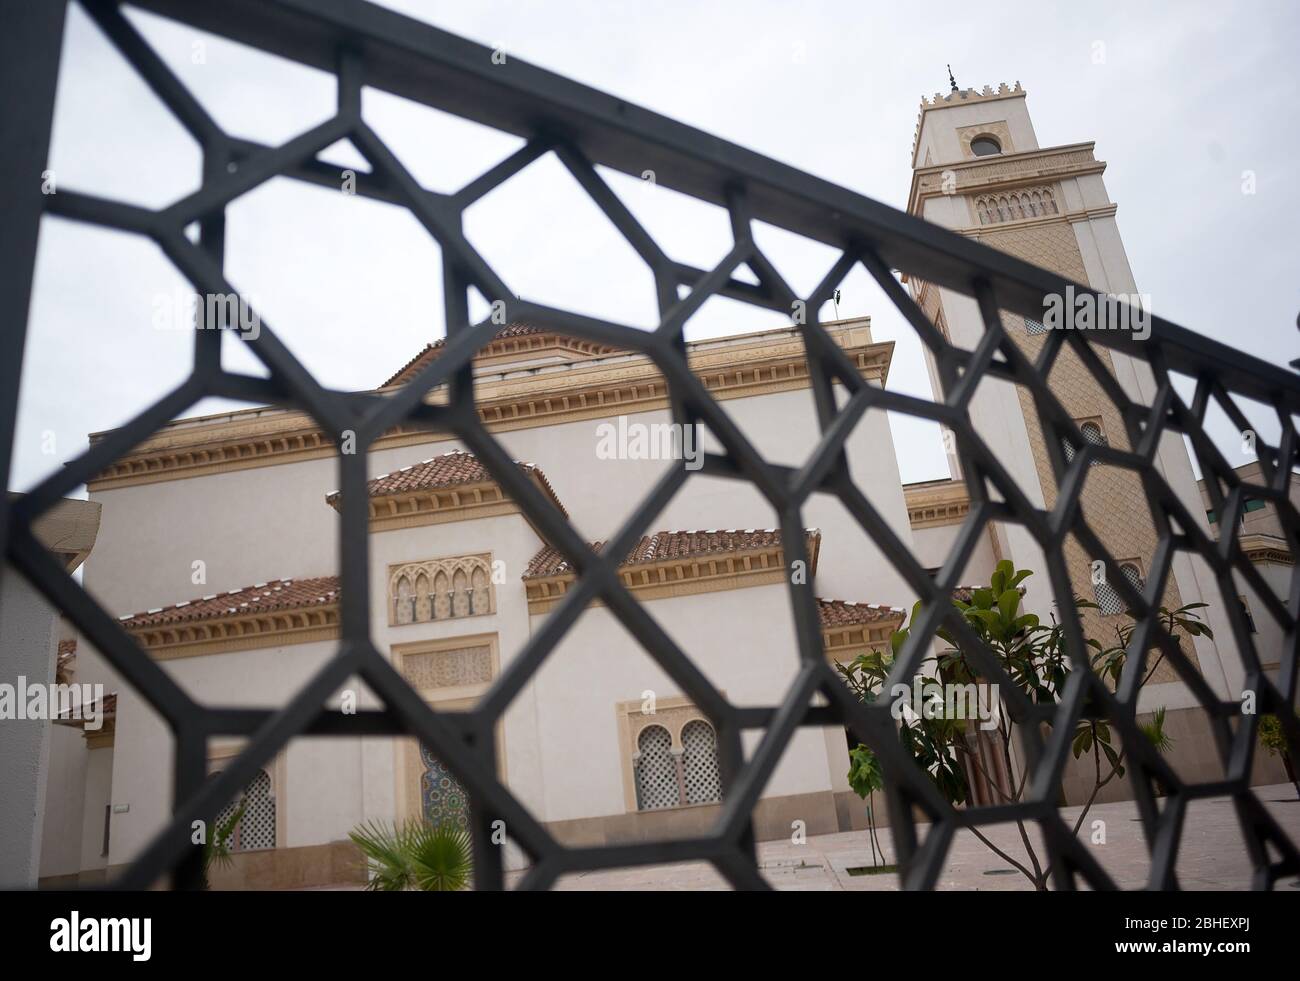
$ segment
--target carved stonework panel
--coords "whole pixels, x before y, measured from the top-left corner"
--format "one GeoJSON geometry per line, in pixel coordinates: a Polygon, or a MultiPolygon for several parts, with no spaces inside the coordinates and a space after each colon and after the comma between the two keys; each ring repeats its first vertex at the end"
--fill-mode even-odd
{"type": "Polygon", "coordinates": [[[439,650],[408,654],[402,657],[400,671],[415,689],[420,691],[490,683],[493,675],[491,648],[485,644],[450,650],[439,650]]]}
{"type": "Polygon", "coordinates": [[[968,159],[976,159],[976,154],[971,149],[971,143],[976,137],[987,134],[996,138],[1000,145],[1002,154],[1010,154],[1016,152],[1011,137],[1008,125],[1004,119],[976,125],[958,128],[956,132],[961,145],[963,156],[968,159]]]}
{"type": "Polygon", "coordinates": [[[418,561],[389,566],[388,601],[389,622],[392,626],[496,613],[491,555],[485,554],[418,561]]]}
{"type": "Polygon", "coordinates": [[[985,225],[1053,216],[1059,214],[1056,195],[1051,186],[1042,185],[1001,191],[993,191],[975,196],[969,200],[978,224],[985,225]]]}

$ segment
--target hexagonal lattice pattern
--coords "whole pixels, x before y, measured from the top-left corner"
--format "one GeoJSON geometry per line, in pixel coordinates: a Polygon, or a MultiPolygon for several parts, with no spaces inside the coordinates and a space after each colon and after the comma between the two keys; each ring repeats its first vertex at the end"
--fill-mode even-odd
{"type": "MultiPolygon", "coordinates": [[[[1190,678],[1197,670],[1157,622],[1149,597],[1160,597],[1176,551],[1196,552],[1225,596],[1237,596],[1234,573],[1253,588],[1287,637],[1277,682],[1265,676],[1242,609],[1226,610],[1260,711],[1278,714],[1294,755],[1300,758],[1300,726],[1295,715],[1299,588],[1279,599],[1234,543],[1210,540],[1157,469],[1153,457],[1165,432],[1189,436],[1224,528],[1234,528],[1248,494],[1276,504],[1293,554],[1300,548],[1300,518],[1287,496],[1297,448],[1300,383],[1290,374],[1154,318],[1146,341],[1123,331],[1042,331],[1029,319],[1010,328],[1041,342],[1032,361],[1010,337],[999,311],[1041,317],[1045,297],[1083,286],[706,135],[518,61],[496,64],[489,50],[357,0],[255,4],[227,8],[169,0],[139,0],[142,7],[337,74],[338,108],[334,117],[276,148],[227,135],[109,0],[80,2],[204,150],[202,188],[156,212],[64,188],[42,199],[26,170],[1,183],[13,222],[5,284],[26,297],[40,211],[149,237],[202,294],[234,294],[223,273],[223,211],[229,203],[277,175],[336,188],[339,174],[316,154],[347,137],[373,168],[357,176],[356,193],[407,208],[443,249],[447,339],[443,353],[391,397],[325,391],[263,321],[258,339],[239,334],[270,372],[265,380],[223,370],[217,331],[198,333],[193,374],[182,385],[17,501],[0,500],[8,561],[69,616],[116,670],[164,717],[176,741],[174,817],[119,883],[144,888],[170,870],[177,886],[197,885],[200,859],[190,842],[190,822],[216,815],[294,735],[413,734],[469,794],[478,888],[503,886],[502,851],[489,841],[496,820],[534,861],[520,886],[543,888],[567,871],[667,861],[708,860],[735,886],[760,888],[750,814],[797,726],[846,725],[881,758],[902,883],[909,888],[933,887],[956,829],[1015,819],[1041,826],[1056,886],[1114,884],[1061,820],[1054,803],[1069,740],[1044,740],[1042,722],[1069,733],[1089,700],[1133,750],[1133,786],[1152,856],[1151,886],[1170,888],[1186,803],[1215,793],[1232,795],[1261,888],[1300,870],[1300,854],[1250,791],[1249,773],[1258,717],[1189,682],[1212,719],[1227,778],[1211,787],[1187,784],[1142,743],[1135,719],[1138,669],[1111,691],[1090,672],[1061,546],[1071,534],[1104,566],[1121,600],[1139,615],[1133,660],[1155,647],[1190,678]],[[469,289],[508,308],[511,319],[644,353],[663,371],[677,422],[707,425],[724,451],[706,456],[704,474],[753,483],[779,516],[789,562],[807,562],[801,509],[814,491],[836,495],[924,603],[890,681],[914,676],[940,624],[980,651],[949,599],[961,570],[990,521],[1021,524],[1042,548],[1076,672],[1057,706],[1009,700],[1037,776],[1025,801],[996,808],[953,809],[899,746],[887,705],[855,701],[824,659],[812,582],[790,582],[801,668],[779,706],[732,707],[626,591],[614,570],[656,514],[689,477],[682,467],[667,471],[598,555],[513,464],[475,412],[471,359],[502,325],[468,322],[469,289]],[[31,524],[56,501],[206,395],[302,407],[337,444],[347,436],[359,452],[341,455],[341,643],[337,655],[281,709],[230,713],[200,707],[166,675],[35,541],[31,524]],[[542,534],[579,571],[578,581],[472,711],[435,711],[408,686],[370,642],[365,453],[376,438],[399,423],[453,434],[474,452],[542,534]],[[494,725],[586,606],[600,599],[714,724],[722,813],[714,830],[696,838],[593,848],[562,848],[496,777],[494,725]],[[460,223],[465,209],[545,153],[553,152],[653,272],[662,322],[646,332],[519,299],[465,238],[460,223]],[[802,468],[774,467],[739,432],[686,364],[682,329],[707,299],[718,295],[791,315],[803,334],[821,435],[802,468]],[[955,437],[972,504],[942,575],[931,578],[849,477],[843,444],[857,422],[873,407],[941,422],[955,437]],[[452,195],[422,188],[361,116],[361,85],[374,86],[527,138],[526,146],[452,195]],[[934,355],[945,398],[933,403],[869,385],[817,320],[817,313],[860,262],[934,355]],[[638,175],[652,169],[659,184],[728,208],[735,244],[716,269],[702,270],[670,259],[605,183],[595,164],[638,175]],[[973,426],[966,410],[984,377],[1004,379],[1030,393],[1060,492],[1047,510],[1030,503],[973,426]],[[1077,498],[1094,461],[1136,472],[1149,499],[1161,545],[1139,590],[1084,521],[1077,498]],[[1282,435],[1277,446],[1255,443],[1266,486],[1244,486],[1203,430],[1211,399],[1246,431],[1234,394],[1274,406],[1282,435]],[[1088,439],[1054,395],[1046,379],[1067,344],[1120,412],[1132,450],[1088,439]],[[752,239],[755,219],[834,246],[842,253],[810,296],[798,297],[752,239]],[[899,284],[893,269],[977,299],[986,333],[973,352],[954,348],[899,284]],[[1148,361],[1157,385],[1149,405],[1134,404],[1092,353],[1096,343],[1148,361]],[[375,692],[385,708],[344,716],[321,707],[353,675],[375,692]],[[247,748],[211,781],[205,775],[206,743],[217,736],[245,736],[247,748]],[[1175,372],[1197,381],[1190,406],[1172,387],[1175,372]],[[764,730],[747,761],[740,748],[744,729],[764,730]],[[425,404],[426,393],[446,385],[448,404],[425,404]],[[1154,805],[1152,778],[1168,793],[1163,808],[1154,805]],[[735,278],[744,265],[756,281],[735,278]]],[[[0,59],[24,73],[14,159],[39,174],[47,148],[62,18],[55,1],[20,6],[0,43],[0,59]]],[[[11,316],[0,362],[15,380],[26,327],[11,316]]],[[[713,791],[712,774],[697,756],[686,773],[693,794],[713,791]]],[[[15,383],[5,402],[4,459],[12,450],[15,383]]],[[[714,734],[700,728],[691,733],[688,755],[714,734]]],[[[979,663],[996,682],[1001,670],[988,656],[979,663]]]]}

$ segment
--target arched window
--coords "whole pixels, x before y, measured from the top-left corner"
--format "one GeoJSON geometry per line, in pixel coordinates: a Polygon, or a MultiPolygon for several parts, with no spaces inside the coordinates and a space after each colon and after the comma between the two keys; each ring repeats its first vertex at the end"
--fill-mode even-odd
{"type": "Polygon", "coordinates": [[[972,139],[970,146],[972,153],[977,156],[997,155],[1003,151],[1000,142],[993,135],[983,134],[972,139]]]}
{"type": "MultiPolygon", "coordinates": [[[[1127,607],[1117,590],[1106,581],[1094,583],[1094,597],[1102,615],[1114,615],[1125,611],[1127,607]]],[[[1120,563],[1120,572],[1132,588],[1140,593],[1145,589],[1145,583],[1137,564],[1130,562],[1120,563]]]]}
{"type": "Polygon", "coordinates": [[[468,577],[463,569],[457,569],[453,575],[452,588],[453,595],[452,600],[452,615],[456,617],[468,616],[470,612],[470,591],[468,577]]]}
{"type": "Polygon", "coordinates": [[[410,579],[403,575],[398,582],[395,601],[395,621],[399,624],[406,624],[412,622],[414,618],[414,600],[410,579]]]}
{"type": "Polygon", "coordinates": [[[445,572],[440,571],[435,575],[433,601],[435,619],[445,619],[452,616],[451,592],[451,584],[445,572]]]}
{"type": "Polygon", "coordinates": [[[671,751],[671,737],[667,729],[657,725],[651,725],[642,730],[637,741],[638,758],[635,763],[637,805],[639,810],[649,810],[677,806],[681,803],[676,763],[671,751]]]}
{"type": "Polygon", "coordinates": [[[461,829],[468,829],[469,819],[469,801],[467,793],[448,769],[421,744],[420,757],[425,769],[421,777],[421,811],[425,821],[436,827],[448,822],[461,829]]]}
{"type": "MultiPolygon", "coordinates": [[[[1081,423],[1079,427],[1084,440],[1095,445],[1107,446],[1108,442],[1099,425],[1091,421],[1081,423]]],[[[1062,448],[1066,463],[1072,463],[1077,451],[1073,443],[1066,437],[1062,437],[1062,448]]],[[[1090,466],[1097,466],[1101,462],[1095,458],[1090,461],[1090,466]]]]}
{"type": "Polygon", "coordinates": [[[1145,583],[1140,571],[1137,566],[1131,563],[1126,563],[1121,565],[1121,572],[1136,592],[1142,593],[1145,587],[1145,583]]]}
{"type": "Polygon", "coordinates": [[[1108,581],[1103,580],[1094,584],[1094,599],[1101,614],[1105,616],[1113,615],[1123,612],[1125,607],[1118,594],[1108,581]]]}
{"type": "Polygon", "coordinates": [[[416,590],[416,598],[414,606],[414,619],[418,621],[428,621],[431,617],[431,604],[429,595],[430,583],[427,575],[421,574],[417,577],[416,590]]]}
{"type": "Polygon", "coordinates": [[[693,804],[716,802],[721,800],[721,786],[716,735],[711,725],[698,719],[688,723],[682,730],[684,781],[688,803],[693,804]]]}
{"type": "Polygon", "coordinates": [[[240,805],[244,805],[244,812],[239,822],[232,830],[227,840],[228,847],[233,851],[243,851],[276,847],[276,803],[272,790],[271,778],[265,770],[260,770],[240,797],[230,802],[219,812],[213,826],[215,830],[223,827],[232,817],[240,805]]]}
{"type": "Polygon", "coordinates": [[[490,601],[489,578],[487,572],[481,568],[474,568],[471,579],[472,584],[471,607],[471,614],[481,614],[490,612],[490,601]]]}

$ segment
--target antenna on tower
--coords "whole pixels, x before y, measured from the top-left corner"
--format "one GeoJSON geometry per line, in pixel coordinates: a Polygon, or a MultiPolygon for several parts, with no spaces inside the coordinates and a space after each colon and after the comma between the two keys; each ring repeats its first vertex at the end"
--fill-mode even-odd
{"type": "Polygon", "coordinates": [[[951,86],[951,91],[954,93],[959,92],[958,87],[952,72],[950,63],[947,67],[951,86]]]}

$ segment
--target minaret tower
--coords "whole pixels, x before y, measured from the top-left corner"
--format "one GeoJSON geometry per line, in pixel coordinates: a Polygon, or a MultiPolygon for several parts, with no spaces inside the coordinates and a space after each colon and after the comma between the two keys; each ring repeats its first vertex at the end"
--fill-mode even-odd
{"type": "MultiPolygon", "coordinates": [[[[922,100],[914,144],[908,212],[1107,294],[1138,294],[1103,178],[1105,163],[1095,159],[1091,141],[1046,148],[1039,146],[1020,84],[962,90],[952,80],[952,92],[922,100]]],[[[1028,392],[992,378],[981,385],[970,408],[974,426],[1032,502],[1051,507],[1058,496],[1043,432],[1028,392]]],[[[1158,543],[1145,493],[1136,474],[1110,465],[1095,465],[1087,477],[1081,500],[1087,521],[1127,576],[1145,583],[1158,543]]],[[[1237,697],[1243,675],[1210,571],[1180,552],[1161,603],[1169,607],[1205,600],[1218,643],[1197,638],[1195,653],[1207,683],[1224,697],[1237,697]]],[[[1120,413],[1075,352],[1066,346],[1049,376],[1049,386],[1089,440],[1130,448],[1120,413]]],[[[985,331],[974,299],[912,278],[908,287],[926,313],[958,348],[974,349],[985,331]]],[[[1027,581],[1026,605],[1044,617],[1053,610],[1042,552],[1023,527],[1001,524],[991,529],[994,554],[1038,573],[1027,581]]],[[[1084,613],[1086,635],[1113,642],[1123,604],[1103,583],[1094,587],[1091,556],[1071,538],[1065,551],[1075,591],[1106,609],[1084,613]]],[[[1205,519],[1186,448],[1177,436],[1165,435],[1156,464],[1192,515],[1205,519]]],[[[1101,346],[1093,348],[1132,400],[1148,405],[1157,387],[1146,363],[1101,346]]],[[[1186,690],[1163,665],[1145,694],[1144,705],[1166,704],[1171,711],[1192,704],[1186,690]]],[[[1038,321],[1002,314],[1009,335],[1034,359],[1050,329],[1038,321]]],[[[931,358],[931,379],[936,393],[942,389],[931,358]]],[[[954,477],[958,475],[957,460],[949,458],[954,477]]]]}

